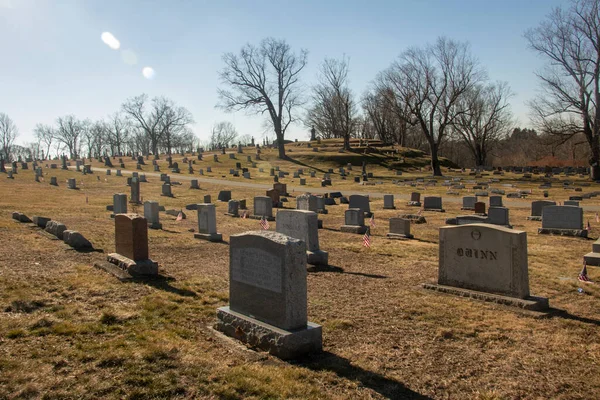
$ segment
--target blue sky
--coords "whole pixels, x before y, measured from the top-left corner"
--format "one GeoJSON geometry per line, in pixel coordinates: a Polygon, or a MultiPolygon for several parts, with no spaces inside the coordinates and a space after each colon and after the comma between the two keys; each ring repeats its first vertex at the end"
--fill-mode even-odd
{"type": "MultiPolygon", "coordinates": [[[[55,0],[0,0],[0,111],[8,114],[20,128],[19,143],[33,141],[32,131],[36,123],[52,123],[58,116],[73,114],[80,118],[100,119],[116,111],[126,98],[144,93],[151,96],[164,95],[190,110],[195,117],[194,132],[202,139],[206,139],[213,123],[225,120],[233,122],[240,134],[250,134],[261,139],[265,130],[261,118],[243,113],[227,114],[214,107],[217,102],[218,72],[222,67],[221,55],[225,52],[236,52],[246,43],[256,44],[268,36],[285,39],[295,49],[306,48],[309,52],[309,63],[302,76],[307,88],[313,82],[319,65],[325,57],[338,58],[346,54],[350,59],[350,82],[354,92],[359,98],[379,71],[386,68],[406,48],[431,43],[441,36],[469,42],[473,53],[488,70],[490,79],[508,81],[515,95],[511,102],[513,111],[521,126],[530,126],[526,102],[536,94],[537,82],[533,72],[542,67],[542,60],[528,49],[523,34],[528,28],[536,26],[554,7],[567,4],[567,0],[486,0],[308,1],[149,0],[145,1],[55,0]],[[99,39],[104,31],[110,32],[121,42],[120,50],[112,50],[99,39]],[[141,69],[148,66],[157,72],[152,80],[144,78],[141,69]],[[123,58],[129,53],[128,64],[123,58]]],[[[308,134],[302,125],[290,127],[287,138],[306,138],[308,134]]]]}

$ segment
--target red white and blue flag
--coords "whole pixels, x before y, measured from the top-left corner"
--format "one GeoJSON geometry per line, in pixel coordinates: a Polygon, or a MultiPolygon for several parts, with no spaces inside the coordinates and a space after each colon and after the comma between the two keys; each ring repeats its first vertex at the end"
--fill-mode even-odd
{"type": "Polygon", "coordinates": [[[374,217],[374,215],[372,215],[370,219],[370,226],[374,228],[376,227],[374,217]]]}
{"type": "Polygon", "coordinates": [[[269,223],[267,219],[263,216],[260,221],[260,223],[261,229],[266,230],[270,229],[269,228],[269,223]]]}
{"type": "Polygon", "coordinates": [[[363,246],[369,248],[371,247],[371,241],[370,230],[368,227],[367,230],[363,237],[363,246]]]}
{"type": "Polygon", "coordinates": [[[588,232],[591,232],[591,228],[592,230],[590,223],[588,219],[586,229],[588,232]]]}
{"type": "Polygon", "coordinates": [[[587,268],[585,258],[583,262],[583,267],[581,271],[578,276],[578,280],[582,282],[589,283],[593,283],[589,278],[587,274],[587,268]]]}
{"type": "Polygon", "coordinates": [[[176,221],[182,221],[183,219],[183,214],[181,210],[180,211],[177,216],[176,219],[176,221]]]}

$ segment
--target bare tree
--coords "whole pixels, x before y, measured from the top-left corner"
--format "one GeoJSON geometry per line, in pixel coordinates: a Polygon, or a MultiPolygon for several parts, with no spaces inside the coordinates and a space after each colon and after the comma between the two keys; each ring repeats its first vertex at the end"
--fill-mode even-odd
{"type": "Polygon", "coordinates": [[[129,133],[129,123],[122,113],[116,112],[111,115],[106,123],[106,130],[107,140],[111,150],[111,155],[122,155],[124,151],[124,146],[128,139],[129,133]]]}
{"type": "Polygon", "coordinates": [[[228,53],[224,54],[223,59],[225,66],[220,73],[220,78],[226,89],[218,89],[220,101],[218,106],[228,111],[246,110],[252,112],[261,114],[268,113],[270,122],[277,138],[279,154],[279,158],[285,158],[284,137],[288,126],[295,121],[294,110],[302,102],[298,86],[300,73],[304,68],[307,62],[307,50],[301,50],[299,54],[293,53],[289,45],[283,40],[277,40],[273,38],[268,38],[263,40],[258,47],[248,44],[242,48],[239,55],[228,53]]]}
{"type": "Polygon", "coordinates": [[[442,37],[437,40],[435,44],[420,48],[412,48],[404,52],[400,57],[384,74],[381,80],[393,91],[397,104],[407,109],[409,118],[408,123],[419,126],[429,145],[433,174],[441,177],[441,167],[438,154],[440,145],[448,133],[448,129],[463,110],[458,109],[458,105],[462,96],[485,77],[476,60],[471,56],[468,44],[456,42],[442,37]]]}
{"type": "Polygon", "coordinates": [[[569,9],[557,8],[537,27],[526,32],[525,36],[531,48],[549,61],[546,68],[536,74],[541,82],[542,91],[539,97],[530,103],[534,121],[542,132],[560,135],[569,137],[581,132],[585,135],[591,150],[592,179],[600,179],[600,11],[600,0],[572,0],[569,9]]]}
{"type": "Polygon", "coordinates": [[[99,157],[105,153],[105,149],[107,133],[106,123],[102,120],[99,120],[92,123],[88,123],[88,129],[84,130],[85,143],[88,148],[88,158],[99,157]]]}
{"type": "Polygon", "coordinates": [[[8,115],[4,113],[0,113],[0,159],[10,161],[12,148],[15,140],[18,135],[18,129],[12,120],[8,115]]]}
{"type": "Polygon", "coordinates": [[[63,117],[59,117],[57,120],[56,139],[67,147],[71,159],[75,159],[78,158],[81,145],[81,140],[83,135],[87,129],[89,124],[88,121],[80,120],[71,114],[63,117]]]}
{"type": "Polygon", "coordinates": [[[231,122],[226,121],[222,121],[214,125],[211,131],[209,146],[214,149],[223,147],[227,146],[227,144],[235,142],[235,141],[238,136],[238,134],[234,126],[231,122]]]}
{"type": "Polygon", "coordinates": [[[160,98],[159,105],[165,108],[165,111],[159,125],[162,133],[161,136],[164,142],[169,159],[171,159],[172,151],[172,147],[180,147],[173,142],[182,143],[182,136],[188,133],[189,130],[188,125],[194,122],[191,114],[185,107],[177,106],[171,100],[164,98],[160,98]]]}
{"type": "Polygon", "coordinates": [[[158,158],[158,146],[163,134],[163,119],[168,110],[168,105],[166,99],[162,98],[153,98],[150,105],[148,105],[149,102],[147,94],[143,94],[129,99],[122,105],[123,112],[129,117],[132,124],[149,139],[151,149],[156,158],[158,158]]]}
{"type": "Polygon", "coordinates": [[[408,125],[407,121],[410,119],[406,105],[397,104],[396,98],[393,91],[389,88],[385,87],[385,83],[380,85],[376,85],[363,96],[362,104],[365,115],[378,138],[385,143],[396,143],[402,146],[406,146],[406,138],[408,130],[408,125]]]}
{"type": "Polygon", "coordinates": [[[313,88],[313,93],[312,97],[313,103],[307,114],[305,125],[315,127],[322,135],[344,139],[344,149],[350,150],[350,138],[355,132],[357,123],[356,116],[356,105],[348,85],[349,60],[345,57],[340,60],[330,59],[325,59],[319,72],[318,82],[313,88]]]}
{"type": "Polygon", "coordinates": [[[488,155],[501,138],[509,133],[512,122],[512,116],[508,99],[512,96],[510,88],[506,82],[499,82],[486,85],[475,85],[461,97],[459,108],[465,111],[458,114],[452,125],[454,131],[463,141],[471,153],[477,167],[486,165],[488,155]]]}
{"type": "Polygon", "coordinates": [[[48,125],[41,124],[37,124],[34,130],[34,134],[39,143],[42,150],[42,159],[49,158],[50,149],[53,143],[56,136],[56,131],[52,126],[48,125]]]}

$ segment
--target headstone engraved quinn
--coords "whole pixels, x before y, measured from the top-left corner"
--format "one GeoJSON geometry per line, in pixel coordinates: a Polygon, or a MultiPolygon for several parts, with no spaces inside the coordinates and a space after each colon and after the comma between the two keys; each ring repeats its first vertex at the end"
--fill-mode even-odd
{"type": "Polygon", "coordinates": [[[266,351],[282,359],[291,359],[322,350],[322,327],[307,321],[307,291],[306,246],[303,241],[272,231],[256,231],[230,236],[230,306],[217,309],[217,321],[215,328],[227,335],[266,351]]]}
{"type": "Polygon", "coordinates": [[[518,307],[531,310],[542,310],[548,308],[548,298],[532,297],[529,291],[527,242],[527,232],[486,224],[473,224],[457,226],[440,227],[438,284],[424,284],[425,288],[449,293],[518,307]]]}

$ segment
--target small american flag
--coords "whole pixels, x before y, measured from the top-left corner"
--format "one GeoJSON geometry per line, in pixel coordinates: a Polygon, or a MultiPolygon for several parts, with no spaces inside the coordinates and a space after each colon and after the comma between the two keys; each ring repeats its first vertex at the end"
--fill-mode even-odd
{"type": "Polygon", "coordinates": [[[370,226],[374,228],[376,227],[374,217],[374,215],[372,215],[370,219],[370,226]]]}
{"type": "Polygon", "coordinates": [[[248,211],[244,210],[241,216],[242,219],[246,219],[247,217],[247,212],[248,211]]]}
{"type": "Polygon", "coordinates": [[[370,229],[367,229],[367,230],[363,237],[363,246],[369,248],[371,247],[371,242],[370,229]]]}
{"type": "Polygon", "coordinates": [[[269,228],[269,223],[267,219],[263,216],[260,221],[260,225],[263,230],[268,230],[269,228]]]}
{"type": "Polygon", "coordinates": [[[585,258],[583,262],[583,267],[581,271],[578,276],[578,280],[582,282],[591,283],[593,282],[588,278],[587,271],[586,263],[585,258]]]}
{"type": "Polygon", "coordinates": [[[182,221],[183,219],[183,215],[182,211],[180,211],[177,216],[176,219],[176,221],[182,221]]]}
{"type": "Polygon", "coordinates": [[[591,225],[589,221],[589,220],[587,221],[586,230],[589,232],[591,232],[591,225]]]}
{"type": "Polygon", "coordinates": [[[420,209],[417,214],[418,216],[422,216],[421,215],[423,211],[423,209],[420,209]]]}
{"type": "Polygon", "coordinates": [[[600,223],[600,217],[598,213],[596,211],[595,216],[596,223],[600,223]]]}

